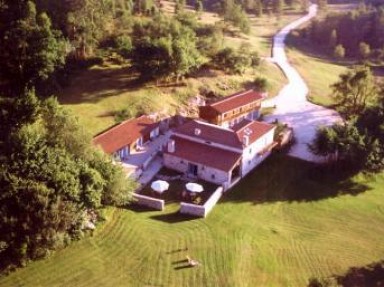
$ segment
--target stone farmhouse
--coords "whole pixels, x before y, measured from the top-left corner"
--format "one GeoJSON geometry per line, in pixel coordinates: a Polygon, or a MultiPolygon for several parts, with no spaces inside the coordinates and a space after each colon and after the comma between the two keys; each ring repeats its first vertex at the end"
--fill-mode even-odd
{"type": "Polygon", "coordinates": [[[147,142],[159,136],[159,123],[155,121],[149,116],[143,115],[143,116],[125,121],[94,137],[93,144],[100,147],[106,153],[112,155],[115,159],[120,160],[126,159],[132,152],[140,149],[147,142]]]}
{"type": "Polygon", "coordinates": [[[264,160],[268,156],[274,145],[274,136],[275,126],[270,124],[243,119],[240,123],[233,125],[231,129],[196,120],[190,121],[176,129],[170,139],[166,148],[163,153],[164,165],[169,168],[184,173],[193,178],[199,178],[216,184],[223,185],[224,189],[228,189],[235,184],[243,177],[264,160]]]}
{"type": "Polygon", "coordinates": [[[231,127],[236,124],[240,122],[244,119],[253,120],[257,120],[259,116],[259,112],[261,107],[261,102],[265,95],[251,90],[246,91],[234,94],[204,106],[199,106],[199,114],[200,118],[212,124],[218,125],[224,127],[231,127]]]}
{"type": "MultiPolygon", "coordinates": [[[[263,95],[254,91],[250,90],[229,96],[212,103],[199,107],[199,113],[201,120],[190,120],[181,125],[172,132],[169,140],[163,145],[163,163],[166,167],[183,173],[192,178],[199,178],[223,186],[225,190],[231,187],[258,165],[267,157],[276,144],[274,140],[275,126],[267,123],[255,121],[259,116],[260,107],[263,95]]],[[[111,155],[117,160],[124,160],[137,151],[142,150],[143,145],[159,136],[160,130],[160,122],[156,122],[152,117],[146,115],[133,119],[127,120],[96,136],[93,140],[93,144],[101,147],[104,152],[111,155]]]]}

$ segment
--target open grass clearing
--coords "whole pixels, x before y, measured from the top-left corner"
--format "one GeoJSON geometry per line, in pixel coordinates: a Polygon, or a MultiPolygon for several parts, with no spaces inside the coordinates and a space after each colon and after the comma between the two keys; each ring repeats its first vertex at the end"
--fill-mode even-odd
{"type": "Polygon", "coordinates": [[[72,79],[68,87],[63,90],[59,96],[59,102],[69,108],[79,119],[81,125],[94,135],[106,129],[115,123],[114,118],[115,113],[124,108],[147,113],[156,112],[168,115],[172,115],[182,111],[186,112],[190,109],[188,99],[199,94],[200,90],[209,90],[224,96],[247,88],[257,75],[267,78],[270,84],[269,94],[273,96],[277,93],[286,81],[281,71],[274,65],[264,60],[257,70],[251,70],[243,75],[229,75],[219,72],[202,73],[198,76],[189,78],[179,84],[161,85],[150,83],[138,86],[127,67],[95,67],[91,69],[78,72],[72,79]]]}
{"type": "Polygon", "coordinates": [[[51,258],[32,263],[27,267],[0,279],[0,286],[194,286],[306,286],[310,277],[326,277],[332,274],[342,274],[352,266],[362,266],[384,258],[384,243],[382,239],[384,232],[384,174],[373,176],[368,179],[361,175],[337,181],[331,173],[319,172],[312,164],[288,157],[278,155],[270,158],[223,198],[206,219],[194,219],[176,214],[178,204],[168,204],[165,212],[149,211],[138,209],[107,209],[107,222],[98,228],[93,236],[74,243],[69,247],[54,254],[51,258]],[[187,268],[184,262],[187,255],[202,262],[201,267],[187,268]]]}
{"type": "Polygon", "coordinates": [[[345,66],[337,64],[321,58],[314,57],[307,55],[292,47],[287,48],[287,55],[292,66],[301,74],[309,89],[308,99],[312,102],[324,106],[331,106],[335,103],[332,97],[332,92],[331,85],[339,80],[339,74],[344,73],[348,68],[345,66]]]}

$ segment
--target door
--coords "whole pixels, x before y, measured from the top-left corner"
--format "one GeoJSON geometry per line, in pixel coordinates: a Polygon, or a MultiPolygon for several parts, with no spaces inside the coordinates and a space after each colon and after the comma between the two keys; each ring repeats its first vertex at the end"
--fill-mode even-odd
{"type": "Polygon", "coordinates": [[[143,138],[143,143],[142,141],[143,144],[147,142],[151,139],[150,134],[151,133],[148,133],[144,135],[143,138]]]}
{"type": "Polygon", "coordinates": [[[196,176],[197,176],[198,168],[198,166],[194,164],[189,163],[188,166],[188,173],[193,175],[196,176]]]}

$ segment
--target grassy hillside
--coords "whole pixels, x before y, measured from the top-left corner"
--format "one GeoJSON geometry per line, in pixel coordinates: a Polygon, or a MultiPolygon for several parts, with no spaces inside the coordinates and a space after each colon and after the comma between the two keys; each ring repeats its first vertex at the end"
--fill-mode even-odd
{"type": "Polygon", "coordinates": [[[45,260],[32,263],[26,268],[0,279],[0,286],[193,286],[305,286],[311,277],[326,277],[332,274],[342,274],[352,266],[361,266],[384,258],[384,243],[382,239],[384,232],[384,175],[372,177],[368,180],[362,176],[336,181],[330,173],[320,172],[309,163],[283,156],[271,158],[223,198],[207,219],[191,219],[176,215],[177,205],[168,205],[165,212],[125,209],[108,209],[108,221],[96,231],[93,236],[76,243],[45,260]],[[198,268],[186,268],[185,258],[187,254],[203,263],[198,268]]]}
{"type": "MultiPolygon", "coordinates": [[[[130,107],[148,112],[155,111],[172,115],[179,111],[180,107],[187,106],[187,99],[198,94],[200,89],[212,90],[222,95],[227,95],[249,87],[249,83],[257,76],[262,76],[269,80],[269,95],[274,96],[286,84],[286,80],[280,69],[267,61],[263,61],[259,69],[247,71],[244,75],[229,75],[216,71],[204,71],[185,80],[181,84],[167,86],[150,83],[145,85],[136,83],[135,78],[128,66],[120,66],[111,64],[107,62],[103,65],[99,65],[72,75],[68,86],[59,95],[60,102],[71,109],[79,118],[81,124],[85,126],[92,134],[96,134],[114,124],[114,114],[123,108],[130,107]]],[[[271,56],[271,39],[278,29],[300,16],[298,13],[292,12],[278,18],[264,16],[260,18],[251,17],[252,30],[250,35],[226,35],[224,45],[237,48],[243,43],[249,43],[263,58],[271,56]]],[[[214,13],[204,12],[200,18],[202,23],[213,23],[221,19],[214,13]]],[[[171,15],[174,3],[164,1],[164,10],[171,15]]]]}
{"type": "Polygon", "coordinates": [[[274,64],[263,61],[257,71],[250,71],[244,75],[225,75],[219,71],[204,72],[177,85],[158,85],[151,83],[144,85],[137,85],[128,68],[117,66],[98,66],[78,73],[73,77],[69,86],[63,90],[59,97],[59,101],[77,115],[81,123],[92,134],[96,134],[114,124],[114,115],[116,111],[126,108],[143,111],[147,113],[156,112],[164,114],[175,114],[182,106],[187,107],[189,98],[198,95],[200,89],[211,90],[222,95],[227,95],[244,89],[257,75],[261,75],[269,80],[270,86],[269,94],[275,95],[286,81],[282,73],[274,64]]]}

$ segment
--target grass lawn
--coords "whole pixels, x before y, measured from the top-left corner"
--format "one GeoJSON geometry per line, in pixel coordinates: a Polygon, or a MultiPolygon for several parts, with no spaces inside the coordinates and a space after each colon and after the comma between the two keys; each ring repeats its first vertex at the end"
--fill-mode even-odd
{"type": "Polygon", "coordinates": [[[329,85],[331,85],[339,80],[339,75],[348,69],[348,66],[335,63],[317,54],[307,46],[308,47],[303,48],[295,37],[291,36],[287,42],[287,55],[292,66],[297,69],[297,70],[303,78],[308,86],[310,92],[308,96],[309,100],[317,104],[325,106],[331,106],[335,103],[332,97],[332,90],[329,85]]]}
{"type": "Polygon", "coordinates": [[[98,228],[93,236],[75,243],[47,259],[32,263],[27,267],[0,279],[0,286],[193,286],[306,286],[310,277],[325,277],[346,272],[350,266],[362,266],[384,258],[384,242],[382,238],[384,231],[384,174],[367,179],[360,175],[341,181],[336,181],[331,174],[319,171],[312,164],[284,156],[278,155],[270,158],[235,188],[225,195],[207,219],[190,219],[176,214],[178,204],[168,204],[165,212],[136,209],[107,209],[107,223],[98,228]],[[185,258],[187,254],[203,264],[196,268],[186,268],[185,258]]]}

